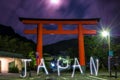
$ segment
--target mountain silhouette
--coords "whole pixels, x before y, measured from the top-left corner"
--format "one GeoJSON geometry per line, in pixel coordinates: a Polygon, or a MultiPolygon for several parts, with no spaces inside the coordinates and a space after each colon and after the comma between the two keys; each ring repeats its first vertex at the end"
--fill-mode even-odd
{"type": "Polygon", "coordinates": [[[22,36],[15,32],[13,28],[11,26],[7,26],[0,24],[0,35],[3,36],[11,36],[11,38],[19,38],[21,40],[25,41],[29,41],[33,43],[35,43],[31,40],[28,40],[28,39],[22,36]]]}

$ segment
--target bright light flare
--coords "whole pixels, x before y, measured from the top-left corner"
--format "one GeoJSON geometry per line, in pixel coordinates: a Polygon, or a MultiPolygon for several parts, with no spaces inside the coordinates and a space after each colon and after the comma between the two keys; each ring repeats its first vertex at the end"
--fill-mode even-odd
{"type": "MultiPolygon", "coordinates": [[[[45,0],[47,8],[51,11],[49,12],[52,12],[53,9],[53,13],[56,8],[57,9],[58,9],[62,6],[63,0],[45,0]]],[[[51,14],[52,14],[52,13],[51,13],[51,14]]]]}
{"type": "Polygon", "coordinates": [[[53,63],[50,64],[52,65],[50,66],[55,67],[55,64],[53,63]]]}
{"type": "Polygon", "coordinates": [[[102,31],[102,36],[105,37],[109,36],[109,32],[107,31],[102,31]]]}

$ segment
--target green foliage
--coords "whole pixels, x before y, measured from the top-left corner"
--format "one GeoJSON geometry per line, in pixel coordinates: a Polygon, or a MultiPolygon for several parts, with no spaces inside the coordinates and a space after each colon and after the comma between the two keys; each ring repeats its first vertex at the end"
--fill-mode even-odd
{"type": "Polygon", "coordinates": [[[5,51],[9,52],[16,53],[24,54],[25,56],[26,57],[27,57],[29,52],[32,51],[36,50],[35,49],[35,43],[31,40],[25,39],[27,38],[23,37],[16,33],[15,32],[12,28],[7,26],[1,25],[0,26],[0,49],[1,51],[5,51]]]}
{"type": "Polygon", "coordinates": [[[18,67],[16,66],[11,67],[9,69],[9,73],[18,73],[19,71],[18,67]]]}
{"type": "Polygon", "coordinates": [[[30,63],[30,68],[33,69],[35,68],[36,62],[35,52],[33,51],[31,51],[28,56],[31,60],[32,58],[32,61],[30,63]]]}
{"type": "MultiPolygon", "coordinates": [[[[86,62],[87,63],[89,62],[90,56],[92,56],[98,58],[100,61],[100,66],[101,64],[104,68],[105,67],[107,66],[108,52],[108,43],[107,38],[104,38],[100,35],[96,35],[94,36],[85,36],[84,39],[85,50],[86,62]]],[[[74,57],[79,57],[78,54],[78,40],[76,39],[72,39],[70,40],[65,40],[51,45],[45,46],[44,46],[43,50],[44,48],[44,53],[46,53],[46,52],[51,54],[58,55],[59,55],[60,50],[61,51],[65,51],[67,55],[69,55],[72,60],[74,57]]],[[[118,37],[112,37],[111,35],[111,50],[113,50],[114,54],[114,56],[120,56],[119,51],[120,53],[120,38],[118,37]]]]}
{"type": "Polygon", "coordinates": [[[15,67],[15,62],[11,62],[10,64],[9,62],[9,73],[18,73],[19,71],[18,67],[16,65],[15,67]]]}
{"type": "Polygon", "coordinates": [[[77,52],[78,54],[78,48],[72,47],[74,48],[70,48],[66,49],[66,50],[67,55],[71,56],[69,57],[73,59],[78,56],[77,52]]]}
{"type": "Polygon", "coordinates": [[[25,40],[20,38],[9,36],[4,36],[0,35],[0,49],[1,51],[5,51],[9,52],[22,54],[26,57],[28,57],[29,52],[34,51],[35,51],[35,45],[36,47],[35,43],[28,41],[30,40],[25,40]]]}
{"type": "Polygon", "coordinates": [[[102,58],[107,57],[107,53],[105,52],[109,49],[106,47],[106,43],[103,42],[105,41],[99,38],[101,37],[97,36],[91,36],[93,37],[89,36],[86,36],[85,39],[85,52],[87,57],[94,56],[95,57],[102,58]]]}

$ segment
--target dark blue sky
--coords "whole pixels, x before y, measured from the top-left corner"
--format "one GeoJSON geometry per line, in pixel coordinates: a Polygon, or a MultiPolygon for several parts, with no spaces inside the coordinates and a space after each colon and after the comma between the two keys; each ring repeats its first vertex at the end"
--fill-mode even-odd
{"type": "MultiPolygon", "coordinates": [[[[100,21],[99,26],[103,26],[108,27],[111,29],[112,34],[117,35],[119,35],[120,34],[119,29],[120,31],[120,0],[60,0],[61,2],[60,4],[54,5],[49,2],[51,0],[0,0],[0,24],[2,24],[8,26],[12,26],[15,31],[19,34],[35,41],[36,40],[36,36],[34,35],[27,35],[23,34],[23,30],[28,28],[32,28],[36,26],[29,25],[25,25],[21,22],[19,21],[19,17],[36,18],[55,18],[60,19],[58,18],[67,19],[76,19],[93,18],[100,18],[100,21]]],[[[44,43],[45,44],[49,43],[53,43],[53,42],[62,40],[66,39],[75,38],[77,37],[74,35],[44,35],[43,39],[44,43]]]]}

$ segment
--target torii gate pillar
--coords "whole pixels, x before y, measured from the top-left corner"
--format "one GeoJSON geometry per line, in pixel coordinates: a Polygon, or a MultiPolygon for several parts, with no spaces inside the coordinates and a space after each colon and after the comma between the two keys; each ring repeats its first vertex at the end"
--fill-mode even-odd
{"type": "Polygon", "coordinates": [[[37,31],[38,29],[37,33],[38,31],[37,38],[37,49],[38,55],[37,53],[38,58],[36,60],[37,65],[39,65],[40,61],[43,56],[42,54],[43,52],[43,46],[42,48],[43,44],[43,39],[42,41],[43,33],[42,24],[38,24],[38,28],[37,31]]]}
{"type": "Polygon", "coordinates": [[[81,61],[79,61],[81,65],[82,64],[85,65],[85,56],[84,52],[85,54],[84,47],[84,37],[82,25],[79,25],[78,30],[78,46],[79,44],[78,48],[79,56],[79,60],[83,60],[81,61]],[[84,57],[83,58],[83,56],[84,56],[84,57]]]}
{"type": "Polygon", "coordinates": [[[36,24],[38,25],[37,28],[36,28],[32,30],[25,30],[24,32],[27,34],[37,34],[37,53],[38,51],[37,65],[39,65],[40,61],[43,56],[42,54],[43,54],[42,40],[43,34],[78,34],[78,46],[79,52],[78,50],[79,54],[79,62],[81,66],[85,66],[85,58],[84,43],[84,34],[96,34],[96,30],[91,30],[85,29],[81,26],[84,25],[95,25],[97,24],[99,20],[98,18],[94,19],[41,19],[25,18],[20,18],[21,21],[26,24],[36,24]],[[43,28],[44,23],[45,24],[56,24],[58,25],[58,29],[56,30],[47,30],[43,28]],[[72,25],[77,24],[78,26],[78,28],[74,30],[63,30],[62,26],[66,24],[72,25]]]}

